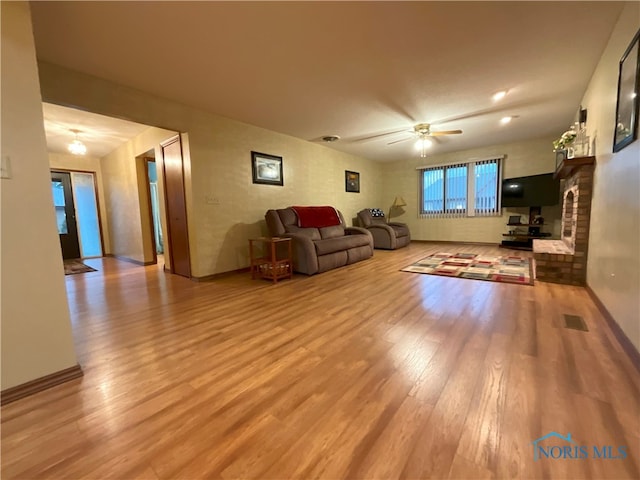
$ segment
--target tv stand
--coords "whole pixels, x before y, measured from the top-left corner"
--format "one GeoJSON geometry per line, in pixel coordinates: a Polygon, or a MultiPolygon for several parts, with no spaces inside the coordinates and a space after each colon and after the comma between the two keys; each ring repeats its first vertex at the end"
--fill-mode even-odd
{"type": "Polygon", "coordinates": [[[533,247],[533,240],[536,239],[548,238],[552,235],[549,233],[541,232],[541,233],[535,235],[525,234],[503,234],[504,237],[511,237],[511,240],[503,240],[500,245],[500,247],[515,249],[526,250],[532,251],[533,247]]]}
{"type": "Polygon", "coordinates": [[[541,232],[541,228],[546,224],[534,222],[535,218],[540,216],[541,212],[541,207],[530,207],[529,214],[529,219],[528,223],[507,223],[508,227],[516,227],[508,233],[501,235],[506,238],[501,242],[500,247],[513,249],[526,250],[532,251],[533,247],[533,240],[536,239],[551,237],[551,233],[541,232]],[[527,229],[525,233],[524,228],[527,229]]]}

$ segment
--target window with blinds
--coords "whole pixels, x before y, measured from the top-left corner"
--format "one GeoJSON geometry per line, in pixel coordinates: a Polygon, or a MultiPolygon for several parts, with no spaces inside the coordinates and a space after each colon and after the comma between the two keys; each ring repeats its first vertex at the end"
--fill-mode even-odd
{"type": "Polygon", "coordinates": [[[475,175],[474,188],[475,198],[474,212],[476,216],[490,216],[500,214],[500,192],[501,182],[500,159],[491,159],[473,163],[475,175]]]}
{"type": "Polygon", "coordinates": [[[501,165],[500,158],[449,165],[420,168],[421,190],[420,195],[421,201],[420,212],[423,217],[437,217],[488,216],[500,214],[500,195],[501,165]]]}

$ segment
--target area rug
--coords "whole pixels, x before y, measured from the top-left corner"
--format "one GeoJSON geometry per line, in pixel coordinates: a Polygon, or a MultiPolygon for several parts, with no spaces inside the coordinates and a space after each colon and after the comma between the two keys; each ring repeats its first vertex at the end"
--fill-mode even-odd
{"type": "Polygon", "coordinates": [[[466,253],[453,253],[441,252],[424,258],[413,264],[400,270],[400,271],[462,278],[529,285],[533,285],[533,279],[532,262],[528,259],[515,256],[491,256],[466,253]]]}
{"type": "Polygon", "coordinates": [[[65,275],[68,275],[84,273],[95,271],[97,270],[77,260],[64,260],[64,267],[65,275]]]}

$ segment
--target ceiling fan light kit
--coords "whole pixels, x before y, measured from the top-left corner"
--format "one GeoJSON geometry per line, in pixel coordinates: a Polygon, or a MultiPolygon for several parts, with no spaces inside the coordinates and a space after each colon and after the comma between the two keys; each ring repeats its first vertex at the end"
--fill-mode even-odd
{"type": "Polygon", "coordinates": [[[496,102],[502,99],[506,96],[507,92],[508,91],[497,91],[492,97],[493,101],[497,101],[496,102]]]}
{"type": "Polygon", "coordinates": [[[425,136],[421,136],[416,142],[415,145],[416,150],[419,150],[421,159],[426,157],[426,150],[432,146],[432,141],[430,140],[425,136]]]}
{"type": "MultiPolygon", "coordinates": [[[[409,132],[417,138],[415,145],[416,149],[420,151],[420,155],[422,158],[426,157],[426,150],[432,146],[433,142],[427,137],[442,136],[446,135],[463,134],[462,130],[454,130],[431,132],[431,125],[427,123],[422,123],[414,126],[413,130],[409,132]]],[[[407,138],[389,142],[388,145],[402,142],[410,139],[413,137],[407,137],[407,138]]]]}

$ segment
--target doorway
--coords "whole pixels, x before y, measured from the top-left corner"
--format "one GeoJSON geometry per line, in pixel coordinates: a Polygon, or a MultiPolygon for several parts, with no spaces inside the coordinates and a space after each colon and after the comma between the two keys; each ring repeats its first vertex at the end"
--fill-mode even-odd
{"type": "Polygon", "coordinates": [[[102,240],[98,211],[97,192],[94,173],[77,171],[51,171],[52,191],[61,246],[63,259],[70,259],[96,257],[101,257],[103,253],[102,240]]]}
{"type": "Polygon", "coordinates": [[[160,206],[160,198],[158,188],[158,178],[155,158],[146,157],[147,171],[148,174],[149,194],[151,205],[151,212],[155,244],[156,254],[164,254],[164,240],[162,230],[160,206]]]}

